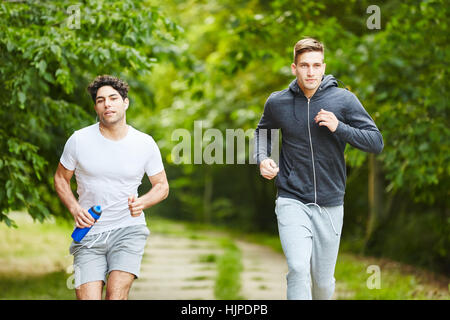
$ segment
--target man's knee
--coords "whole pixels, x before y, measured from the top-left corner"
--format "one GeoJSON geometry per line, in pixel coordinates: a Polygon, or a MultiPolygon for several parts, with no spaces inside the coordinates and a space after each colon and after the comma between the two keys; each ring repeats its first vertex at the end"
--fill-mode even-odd
{"type": "Polygon", "coordinates": [[[288,264],[289,269],[288,274],[288,278],[293,280],[296,281],[309,281],[310,277],[310,266],[308,263],[304,263],[298,262],[299,263],[294,263],[288,264]]]}

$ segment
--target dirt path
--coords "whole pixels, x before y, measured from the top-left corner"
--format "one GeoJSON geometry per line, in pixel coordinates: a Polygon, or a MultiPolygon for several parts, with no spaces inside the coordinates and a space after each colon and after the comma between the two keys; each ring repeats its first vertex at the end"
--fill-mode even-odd
{"type": "Polygon", "coordinates": [[[243,269],[241,276],[241,293],[246,299],[253,300],[282,300],[286,299],[286,280],[285,276],[287,271],[287,264],[284,256],[267,247],[242,241],[236,241],[236,245],[240,248],[242,257],[243,269]]]}
{"type": "MultiPolygon", "coordinates": [[[[141,268],[141,276],[134,283],[129,295],[130,299],[190,300],[215,299],[214,292],[214,282],[216,275],[215,256],[222,254],[222,250],[215,242],[202,239],[192,239],[153,232],[149,238],[141,268]]],[[[269,248],[241,241],[236,241],[236,245],[240,248],[242,257],[243,270],[241,274],[241,295],[246,299],[267,299],[274,300],[285,299],[286,286],[285,282],[286,264],[283,256],[269,248]]]]}
{"type": "Polygon", "coordinates": [[[202,240],[179,237],[162,234],[156,234],[152,233],[149,237],[141,267],[141,273],[140,278],[135,281],[129,295],[129,299],[168,300],[178,300],[187,299],[191,300],[214,299],[214,282],[216,271],[213,256],[222,252],[213,242],[202,240]]]}

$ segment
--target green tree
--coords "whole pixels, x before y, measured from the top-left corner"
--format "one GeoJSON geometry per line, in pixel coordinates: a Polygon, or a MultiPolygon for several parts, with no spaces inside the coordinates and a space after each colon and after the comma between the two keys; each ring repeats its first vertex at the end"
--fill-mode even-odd
{"type": "MultiPolygon", "coordinates": [[[[268,1],[206,1],[193,0],[160,3],[186,32],[178,44],[185,49],[180,53],[187,59],[186,68],[158,65],[160,75],[170,70],[170,78],[178,83],[156,84],[156,95],[165,94],[164,107],[160,114],[164,120],[165,142],[170,140],[169,134],[176,128],[193,128],[193,120],[204,120],[207,127],[221,128],[254,128],[259,120],[265,100],[270,92],[285,88],[292,78],[289,68],[292,58],[292,47],[301,36],[314,36],[325,43],[327,71],[343,81],[347,87],[357,95],[376,122],[384,137],[385,149],[381,155],[373,157],[347,145],[345,154],[348,166],[348,193],[358,195],[346,203],[346,219],[353,228],[349,234],[359,234],[358,248],[365,247],[367,252],[408,252],[410,259],[416,259],[418,255],[426,256],[428,266],[434,258],[442,267],[449,261],[445,258],[449,242],[448,197],[449,170],[448,93],[448,50],[446,46],[448,9],[443,0],[423,1],[349,1],[335,0],[324,3],[309,1],[294,2],[285,0],[268,1]],[[400,246],[393,226],[400,227],[404,215],[411,217],[411,227],[402,228],[402,235],[413,238],[413,231],[419,232],[424,209],[429,217],[427,227],[433,228],[423,245],[413,243],[406,251],[400,246]],[[367,21],[370,15],[366,10],[372,4],[379,5],[381,14],[381,29],[368,30],[367,21]],[[439,243],[429,255],[423,251],[434,242],[439,243]],[[389,230],[389,241],[385,230],[389,230]]],[[[172,197],[178,198],[187,212],[199,212],[204,195],[211,195],[206,189],[212,187],[211,206],[227,203],[221,215],[211,214],[212,220],[259,229],[269,229],[273,223],[273,184],[260,178],[255,166],[216,166],[207,173],[212,176],[205,181],[205,167],[192,165],[178,170],[172,180],[179,180],[183,196],[178,197],[177,187],[172,188],[172,197]]],[[[192,218],[201,218],[207,215],[190,214],[192,218]]]]}
{"type": "MultiPolygon", "coordinates": [[[[51,213],[56,214],[63,212],[60,202],[54,200],[53,175],[66,139],[73,131],[93,122],[94,116],[92,104],[84,88],[98,74],[113,74],[128,79],[137,79],[141,75],[147,73],[158,60],[171,56],[171,47],[179,28],[171,21],[162,15],[157,7],[152,6],[146,1],[133,1],[129,0],[115,1],[104,0],[96,1],[89,0],[81,2],[74,6],[71,1],[30,1],[19,2],[1,2],[0,8],[0,98],[2,105],[0,112],[0,147],[2,151],[0,158],[0,184],[5,187],[0,189],[0,220],[12,225],[8,211],[25,208],[33,218],[41,221],[51,213]]],[[[138,92],[147,89],[138,86],[138,92]]]]}

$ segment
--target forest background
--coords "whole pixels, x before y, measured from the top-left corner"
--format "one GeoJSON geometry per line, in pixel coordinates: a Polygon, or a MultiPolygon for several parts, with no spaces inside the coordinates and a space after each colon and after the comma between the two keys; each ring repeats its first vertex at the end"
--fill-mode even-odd
{"type": "MultiPolygon", "coordinates": [[[[147,214],[224,226],[246,232],[277,233],[274,205],[276,190],[273,182],[262,178],[256,165],[250,163],[249,150],[235,150],[234,164],[227,164],[225,158],[228,145],[223,140],[222,163],[194,163],[194,152],[182,154],[181,161],[175,156],[181,138],[173,133],[186,128],[193,146],[203,141],[201,152],[212,152],[208,147],[215,138],[204,133],[210,128],[219,129],[225,138],[227,129],[247,131],[255,128],[261,116],[265,101],[271,92],[285,89],[293,78],[290,69],[294,44],[304,36],[314,37],[325,43],[326,74],[332,74],[356,94],[374,120],[383,135],[385,146],[380,155],[366,154],[348,145],[345,152],[348,179],[345,200],[345,213],[341,249],[359,254],[390,258],[449,275],[450,217],[449,204],[450,142],[448,109],[449,89],[448,6],[444,0],[416,1],[356,1],[218,0],[158,1],[109,0],[62,1],[2,1],[0,5],[0,89],[0,221],[13,228],[15,224],[9,213],[24,209],[36,220],[43,221],[52,216],[71,218],[54,191],[53,177],[66,140],[76,130],[95,123],[95,112],[86,88],[95,76],[110,73],[129,82],[131,107],[127,112],[127,123],[153,136],[161,150],[170,186],[170,197],[162,203],[148,210],[147,214]],[[193,135],[199,122],[202,126],[201,137],[193,135]]],[[[145,176],[139,193],[150,189],[145,176]]],[[[251,146],[251,137],[246,137],[246,145],[251,146]]],[[[216,148],[214,156],[221,155],[216,148]]]]}

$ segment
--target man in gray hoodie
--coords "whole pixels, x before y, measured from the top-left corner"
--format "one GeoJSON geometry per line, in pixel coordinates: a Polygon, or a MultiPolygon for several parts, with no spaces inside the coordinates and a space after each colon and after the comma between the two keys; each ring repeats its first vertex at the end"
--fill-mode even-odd
{"type": "Polygon", "coordinates": [[[331,299],[335,286],[334,273],[343,221],[343,208],[346,179],[346,170],[344,152],[347,143],[365,152],[380,153],[383,148],[383,140],[380,132],[372,119],[354,94],[347,90],[338,88],[336,79],[331,75],[325,75],[324,50],[320,42],[311,38],[305,38],[296,43],[294,50],[294,61],[291,66],[292,72],[296,77],[290,84],[288,89],[272,93],[266,101],[263,114],[255,132],[255,157],[262,176],[269,180],[275,177],[278,191],[275,210],[277,217],[280,240],[288,263],[287,286],[287,299],[331,299]],[[282,137],[279,166],[270,158],[271,146],[270,129],[281,129],[282,137]]]}

